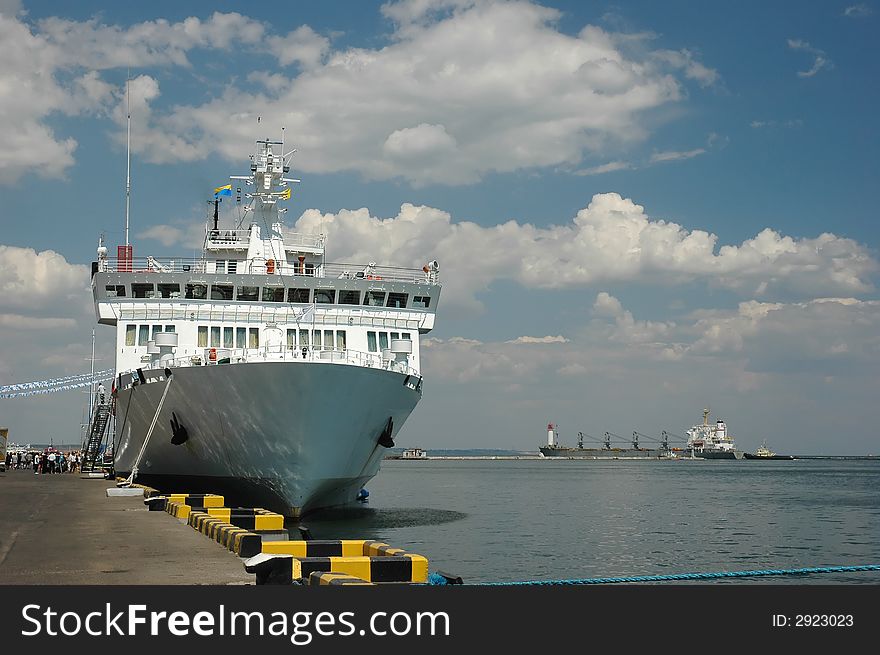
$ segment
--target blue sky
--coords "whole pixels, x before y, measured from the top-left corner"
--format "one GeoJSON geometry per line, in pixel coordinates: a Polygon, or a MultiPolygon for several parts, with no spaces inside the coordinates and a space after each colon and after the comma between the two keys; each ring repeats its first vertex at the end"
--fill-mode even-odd
{"type": "MultiPolygon", "coordinates": [[[[0,382],[9,383],[83,371],[93,319],[79,267],[91,261],[99,232],[113,245],[122,238],[125,171],[123,92],[127,70],[133,81],[132,235],[139,254],[190,254],[212,188],[240,171],[254,139],[286,128],[302,183],[288,216],[304,228],[314,224],[315,211],[326,215],[329,260],[363,257],[407,266],[437,256],[445,285],[436,328],[426,349],[426,395],[400,439],[425,447],[535,447],[548,420],[558,421],[565,432],[683,432],[708,404],[725,418],[746,449],[766,438],[777,451],[866,452],[877,447],[859,427],[869,421],[880,359],[877,236],[877,8],[871,2],[611,3],[550,2],[242,3],[65,3],[0,1],[5,48],[0,55],[0,117],[9,128],[0,138],[0,188],[4,209],[5,284],[0,309],[0,382]],[[401,207],[424,207],[414,219],[401,207]]],[[[61,434],[79,419],[81,397],[2,401],[0,420],[24,432],[61,434]]]]}

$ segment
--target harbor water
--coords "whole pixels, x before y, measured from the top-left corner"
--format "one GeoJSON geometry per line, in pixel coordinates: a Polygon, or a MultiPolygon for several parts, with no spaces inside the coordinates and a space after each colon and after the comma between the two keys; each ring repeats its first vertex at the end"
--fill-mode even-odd
{"type": "MultiPolygon", "coordinates": [[[[368,484],[369,502],[354,508],[321,513],[303,520],[315,538],[375,538],[428,556],[432,569],[460,575],[466,582],[520,581],[869,564],[880,564],[880,461],[795,460],[791,461],[708,461],[448,460],[402,461],[384,461],[379,475],[368,484]]],[[[880,572],[849,573],[719,580],[715,584],[880,584],[880,572]]]]}

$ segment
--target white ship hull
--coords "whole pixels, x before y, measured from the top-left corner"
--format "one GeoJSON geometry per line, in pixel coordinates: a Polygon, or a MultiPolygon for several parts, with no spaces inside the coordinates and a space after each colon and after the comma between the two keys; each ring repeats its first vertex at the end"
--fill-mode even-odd
{"type": "MultiPolygon", "coordinates": [[[[166,399],[138,467],[137,481],[170,492],[203,492],[226,493],[236,503],[260,506],[292,516],[353,501],[359,491],[378,471],[385,449],[377,442],[391,417],[395,436],[421,397],[421,390],[413,388],[418,379],[387,370],[319,362],[269,362],[174,368],[166,399]],[[186,442],[176,446],[172,442],[174,420],[187,431],[186,442]]],[[[144,370],[148,382],[119,390],[117,398],[115,465],[117,475],[128,476],[133,468],[167,384],[162,370],[144,370]]]]}

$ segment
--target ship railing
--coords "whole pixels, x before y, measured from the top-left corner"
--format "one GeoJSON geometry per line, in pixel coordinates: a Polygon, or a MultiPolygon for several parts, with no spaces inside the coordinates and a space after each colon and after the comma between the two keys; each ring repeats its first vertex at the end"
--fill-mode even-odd
{"type": "MultiPolygon", "coordinates": [[[[283,264],[260,257],[239,261],[236,271],[227,275],[248,274],[291,276],[301,276],[332,279],[364,279],[380,285],[386,282],[398,282],[435,285],[440,283],[437,271],[411,268],[344,263],[303,263],[283,264]]],[[[179,273],[206,274],[214,273],[214,260],[202,258],[165,258],[148,257],[130,259],[106,258],[98,261],[98,271],[105,272],[148,273],[179,273]]]]}
{"type": "Polygon", "coordinates": [[[289,229],[282,229],[280,233],[283,239],[285,247],[288,248],[291,246],[323,250],[325,242],[325,235],[321,234],[311,234],[296,232],[289,229]]]}
{"type": "Polygon", "coordinates": [[[420,373],[405,362],[387,358],[383,358],[381,354],[360,351],[344,348],[327,348],[307,346],[300,347],[283,345],[276,345],[257,348],[203,348],[203,354],[199,354],[173,358],[169,357],[155,358],[147,368],[158,369],[169,367],[184,367],[246,363],[279,362],[317,362],[356,366],[393,371],[418,378],[420,373]]]}

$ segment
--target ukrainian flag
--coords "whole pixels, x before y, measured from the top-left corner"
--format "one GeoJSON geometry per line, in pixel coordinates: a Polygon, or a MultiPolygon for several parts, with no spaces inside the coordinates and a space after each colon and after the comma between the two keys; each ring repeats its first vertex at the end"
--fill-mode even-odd
{"type": "Polygon", "coordinates": [[[215,197],[222,196],[232,196],[232,185],[230,184],[228,185],[222,186],[215,189],[214,193],[215,197]]]}

